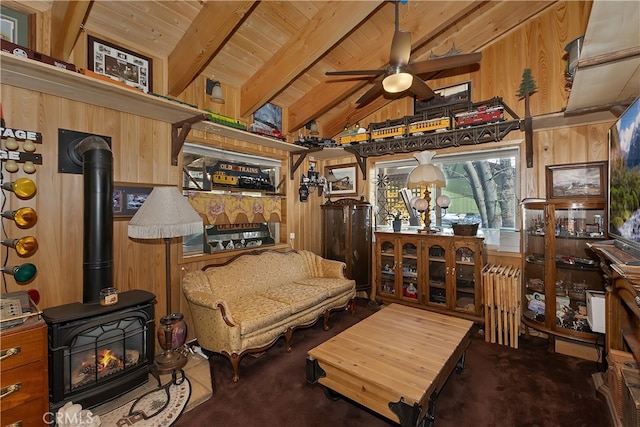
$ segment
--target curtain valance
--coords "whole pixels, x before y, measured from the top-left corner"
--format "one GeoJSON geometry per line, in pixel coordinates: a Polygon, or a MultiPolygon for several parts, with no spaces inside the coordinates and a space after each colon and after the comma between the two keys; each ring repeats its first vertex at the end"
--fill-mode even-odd
{"type": "Polygon", "coordinates": [[[205,216],[209,224],[263,223],[264,222],[281,222],[281,196],[253,196],[237,194],[220,194],[192,191],[188,193],[188,197],[191,204],[198,213],[205,216]]]}

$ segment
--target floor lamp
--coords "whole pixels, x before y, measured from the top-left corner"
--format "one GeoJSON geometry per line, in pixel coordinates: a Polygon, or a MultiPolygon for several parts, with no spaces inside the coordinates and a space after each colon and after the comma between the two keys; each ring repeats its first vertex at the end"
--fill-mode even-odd
{"type": "Polygon", "coordinates": [[[430,190],[431,186],[442,187],[446,187],[446,179],[444,174],[440,168],[430,162],[436,153],[432,151],[425,151],[414,154],[414,158],[419,162],[418,166],[411,171],[408,178],[407,186],[410,188],[420,188],[425,187],[424,197],[415,201],[415,206],[416,210],[424,212],[424,228],[417,231],[430,233],[436,231],[431,229],[430,210],[431,199],[430,190]]]}
{"type": "MultiPolygon", "coordinates": [[[[164,351],[155,358],[155,365],[159,373],[169,373],[185,366],[187,360],[185,356],[175,350],[179,345],[174,346],[174,329],[176,321],[182,321],[183,315],[179,313],[173,313],[171,309],[171,301],[170,240],[175,237],[180,237],[203,232],[203,220],[176,187],[168,186],[154,188],[145,201],[129,222],[128,229],[128,236],[132,238],[145,239],[163,239],[165,246],[165,269],[167,314],[160,319],[160,331],[165,333],[159,341],[164,351]]],[[[183,329],[182,336],[187,333],[183,329]]]]}

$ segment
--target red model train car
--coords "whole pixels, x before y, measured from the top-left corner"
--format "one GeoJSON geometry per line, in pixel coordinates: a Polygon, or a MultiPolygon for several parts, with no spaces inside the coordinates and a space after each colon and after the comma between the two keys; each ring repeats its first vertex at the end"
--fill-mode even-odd
{"type": "Polygon", "coordinates": [[[504,119],[504,107],[500,106],[492,107],[480,106],[477,110],[469,112],[459,113],[455,115],[457,127],[464,127],[488,123],[503,121],[504,119]]]}

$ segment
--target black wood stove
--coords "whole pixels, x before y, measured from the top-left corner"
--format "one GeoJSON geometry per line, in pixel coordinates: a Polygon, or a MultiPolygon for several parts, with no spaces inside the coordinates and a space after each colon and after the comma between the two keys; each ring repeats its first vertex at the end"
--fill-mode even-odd
{"type": "Polygon", "coordinates": [[[55,411],[69,401],[80,404],[85,408],[96,406],[144,384],[148,379],[149,371],[154,359],[154,342],[155,332],[154,306],[155,294],[141,290],[134,290],[120,293],[115,304],[109,305],[103,300],[101,305],[101,291],[114,286],[112,282],[113,246],[112,175],[112,152],[105,140],[96,136],[88,136],[73,146],[69,155],[77,160],[82,159],[84,186],[83,287],[83,301],[44,309],[43,316],[48,325],[49,390],[51,411],[55,411]]]}

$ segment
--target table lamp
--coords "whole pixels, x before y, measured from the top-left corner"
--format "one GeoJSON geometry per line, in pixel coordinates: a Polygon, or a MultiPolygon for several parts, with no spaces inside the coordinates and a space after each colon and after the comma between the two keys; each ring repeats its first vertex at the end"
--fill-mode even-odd
{"type": "Polygon", "coordinates": [[[186,364],[187,358],[175,350],[181,346],[186,338],[182,313],[172,313],[171,306],[170,240],[175,237],[179,237],[203,232],[203,220],[176,187],[168,186],[161,187],[155,187],[130,221],[128,227],[128,236],[132,238],[145,239],[163,239],[165,244],[166,301],[167,307],[167,314],[160,319],[159,340],[164,352],[157,356],[155,360],[156,367],[159,373],[168,373],[181,368],[186,364]],[[177,322],[182,322],[183,331],[174,331],[177,322]]]}
{"type": "Polygon", "coordinates": [[[430,189],[432,186],[441,187],[446,187],[446,179],[441,169],[430,162],[435,155],[434,151],[424,151],[414,154],[414,158],[419,162],[418,166],[411,171],[408,178],[407,186],[410,188],[420,188],[425,187],[424,195],[423,199],[416,200],[414,204],[418,211],[424,212],[424,229],[417,230],[420,232],[435,232],[430,226],[431,222],[430,217],[430,206],[431,200],[430,189]]]}

